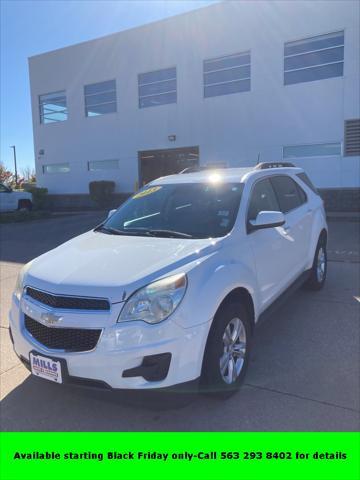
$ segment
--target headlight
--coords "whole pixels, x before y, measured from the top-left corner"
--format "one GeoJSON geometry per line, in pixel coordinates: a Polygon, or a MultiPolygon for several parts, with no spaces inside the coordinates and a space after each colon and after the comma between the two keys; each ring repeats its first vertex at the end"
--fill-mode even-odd
{"type": "Polygon", "coordinates": [[[23,289],[24,275],[26,270],[24,265],[20,271],[17,277],[17,279],[14,293],[18,300],[20,300],[22,293],[23,289]]]}
{"type": "Polygon", "coordinates": [[[23,266],[18,275],[17,279],[14,293],[18,300],[21,298],[24,286],[24,279],[25,275],[30,267],[32,263],[32,261],[23,266]]]}
{"type": "Polygon", "coordinates": [[[141,320],[151,324],[155,324],[164,320],[175,310],[180,303],[185,293],[187,284],[187,279],[185,274],[177,274],[152,283],[134,293],[126,303],[119,317],[119,321],[128,321],[141,320]]]}

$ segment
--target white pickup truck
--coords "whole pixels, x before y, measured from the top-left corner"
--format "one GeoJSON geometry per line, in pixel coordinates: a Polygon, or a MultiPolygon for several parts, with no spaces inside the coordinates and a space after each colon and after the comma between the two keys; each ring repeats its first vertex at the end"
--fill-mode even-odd
{"type": "Polygon", "coordinates": [[[0,182],[0,212],[5,212],[17,210],[26,210],[30,211],[32,208],[32,197],[31,193],[22,191],[15,191],[0,182]]]}

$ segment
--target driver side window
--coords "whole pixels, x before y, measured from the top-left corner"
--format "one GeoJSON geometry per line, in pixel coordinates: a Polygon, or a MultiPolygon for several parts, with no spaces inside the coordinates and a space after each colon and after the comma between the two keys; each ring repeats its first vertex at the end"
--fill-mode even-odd
{"type": "Polygon", "coordinates": [[[8,189],[5,185],[1,184],[0,185],[0,192],[8,192],[8,189]]]}
{"type": "Polygon", "coordinates": [[[249,204],[247,220],[255,220],[259,212],[264,211],[281,211],[274,191],[269,179],[257,181],[252,190],[249,204]]]}

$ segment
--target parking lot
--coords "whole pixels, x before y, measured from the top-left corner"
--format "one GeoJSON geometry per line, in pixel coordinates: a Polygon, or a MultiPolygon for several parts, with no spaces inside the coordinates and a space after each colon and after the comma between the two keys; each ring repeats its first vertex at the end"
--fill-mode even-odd
{"type": "Polygon", "coordinates": [[[301,431],[354,431],[359,429],[360,377],[359,370],[360,340],[359,324],[360,314],[359,269],[359,222],[330,221],[329,259],[328,280],[324,289],[317,293],[300,290],[291,296],[283,306],[257,329],[248,373],[243,388],[226,402],[195,395],[157,395],[148,397],[138,393],[127,395],[64,387],[33,378],[13,353],[8,333],[8,310],[18,271],[24,263],[70,238],[95,226],[103,217],[97,213],[87,213],[25,223],[0,225],[1,283],[1,428],[5,431],[301,431]]]}

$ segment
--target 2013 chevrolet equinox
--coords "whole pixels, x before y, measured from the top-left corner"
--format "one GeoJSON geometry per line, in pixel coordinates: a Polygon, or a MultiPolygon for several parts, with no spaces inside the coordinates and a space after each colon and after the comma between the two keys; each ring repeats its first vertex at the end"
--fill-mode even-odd
{"type": "Polygon", "coordinates": [[[295,281],[304,278],[307,288],[319,289],[324,285],[327,269],[327,223],[322,200],[302,169],[286,164],[261,164],[254,168],[239,168],[181,174],[161,178],[146,186],[115,211],[98,227],[63,244],[28,263],[19,274],[10,312],[10,332],[16,353],[33,374],[60,383],[84,384],[123,389],[148,389],[172,386],[198,380],[207,390],[226,396],[237,389],[242,382],[248,365],[253,329],[261,314],[295,281]]]}

